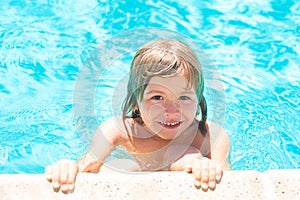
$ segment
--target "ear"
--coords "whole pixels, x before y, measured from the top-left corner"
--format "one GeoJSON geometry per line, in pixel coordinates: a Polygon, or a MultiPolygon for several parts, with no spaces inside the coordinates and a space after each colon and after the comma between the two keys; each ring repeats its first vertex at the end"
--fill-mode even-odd
{"type": "Polygon", "coordinates": [[[132,112],[133,118],[137,118],[140,117],[140,112],[138,106],[134,106],[132,110],[132,112]]]}
{"type": "Polygon", "coordinates": [[[137,122],[140,124],[143,124],[144,123],[141,117],[140,112],[140,111],[137,105],[135,105],[134,107],[133,105],[132,114],[132,118],[137,122]]]}

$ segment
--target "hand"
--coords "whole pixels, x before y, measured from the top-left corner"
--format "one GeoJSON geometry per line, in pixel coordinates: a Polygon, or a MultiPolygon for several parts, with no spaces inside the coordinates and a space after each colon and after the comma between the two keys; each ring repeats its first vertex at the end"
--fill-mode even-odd
{"type": "Polygon", "coordinates": [[[222,165],[218,164],[211,160],[207,158],[199,158],[195,159],[193,165],[186,168],[186,172],[193,173],[194,177],[194,183],[195,187],[199,188],[201,187],[205,192],[209,189],[213,190],[218,182],[220,182],[222,175],[222,165]]]}
{"type": "Polygon", "coordinates": [[[67,160],[63,159],[52,165],[46,167],[45,174],[46,172],[46,177],[49,182],[52,182],[52,186],[55,191],[59,191],[60,188],[62,190],[61,191],[65,193],[73,191],[75,186],[75,182],[76,176],[78,172],[78,166],[76,162],[71,160],[67,160]]]}

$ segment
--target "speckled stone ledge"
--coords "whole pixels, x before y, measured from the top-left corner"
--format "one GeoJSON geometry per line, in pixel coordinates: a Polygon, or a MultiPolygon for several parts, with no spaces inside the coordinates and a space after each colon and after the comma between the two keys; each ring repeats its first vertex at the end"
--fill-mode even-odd
{"type": "Polygon", "coordinates": [[[271,199],[300,199],[299,187],[300,183],[300,170],[273,170],[262,173],[254,171],[225,171],[221,182],[214,191],[209,190],[205,192],[200,189],[196,189],[193,185],[193,176],[184,172],[166,172],[144,173],[103,172],[96,174],[80,173],[77,178],[76,187],[74,193],[65,194],[61,192],[55,192],[51,189],[51,185],[46,180],[44,174],[32,175],[25,174],[17,175],[0,175],[0,200],[49,199],[68,199],[72,200],[91,199],[133,199],[154,200],[158,199],[167,200],[175,200],[180,199],[184,200],[201,199],[271,199]]]}

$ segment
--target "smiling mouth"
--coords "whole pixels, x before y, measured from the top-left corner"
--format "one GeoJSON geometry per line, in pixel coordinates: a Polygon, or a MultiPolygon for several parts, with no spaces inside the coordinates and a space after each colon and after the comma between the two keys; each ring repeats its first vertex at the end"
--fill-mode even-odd
{"type": "Polygon", "coordinates": [[[164,122],[158,122],[158,123],[166,128],[172,129],[176,128],[180,126],[182,122],[180,121],[176,122],[172,122],[170,123],[164,122]]]}

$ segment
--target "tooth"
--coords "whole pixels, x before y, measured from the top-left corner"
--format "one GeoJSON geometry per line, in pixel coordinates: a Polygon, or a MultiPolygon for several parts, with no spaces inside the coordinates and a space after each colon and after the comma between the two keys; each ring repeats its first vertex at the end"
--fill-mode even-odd
{"type": "Polygon", "coordinates": [[[160,124],[167,126],[172,126],[180,124],[180,122],[174,122],[170,123],[164,122],[160,122],[160,124]]]}

